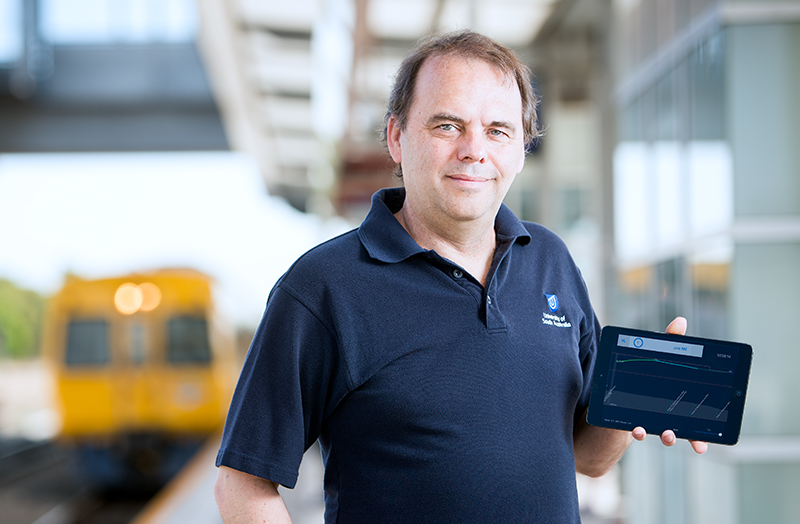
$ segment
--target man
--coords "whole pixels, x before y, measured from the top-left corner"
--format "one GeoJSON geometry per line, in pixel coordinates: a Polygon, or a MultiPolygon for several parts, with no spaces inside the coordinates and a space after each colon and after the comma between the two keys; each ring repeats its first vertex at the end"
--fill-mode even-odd
{"type": "MultiPolygon", "coordinates": [[[[630,433],[587,426],[585,416],[599,328],[579,272],[560,239],[539,225],[520,222],[501,201],[524,164],[525,144],[536,136],[535,98],[529,84],[530,71],[511,51],[474,32],[459,32],[422,43],[402,64],[389,102],[384,137],[389,153],[401,169],[404,189],[383,190],[374,196],[371,211],[359,229],[322,244],[299,259],[275,286],[250,350],[231,407],[218,459],[217,501],[225,522],[291,522],[276,487],[294,485],[303,452],[319,438],[325,464],[326,523],[422,522],[580,522],[574,471],[599,476],[616,462],[633,439],[644,439],[642,427],[630,433]],[[557,325],[541,321],[556,313],[565,320],[557,325]]],[[[682,333],[686,323],[680,318],[669,329],[682,333]]],[[[668,431],[661,438],[669,446],[676,438],[668,431]]]]}

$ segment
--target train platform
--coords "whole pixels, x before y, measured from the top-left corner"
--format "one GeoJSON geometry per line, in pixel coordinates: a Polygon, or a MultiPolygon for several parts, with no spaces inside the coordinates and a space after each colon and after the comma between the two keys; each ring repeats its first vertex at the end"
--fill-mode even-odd
{"type": "MultiPolygon", "coordinates": [[[[196,524],[223,524],[215,503],[213,489],[217,474],[214,462],[219,445],[219,436],[208,441],[197,455],[136,517],[130,524],[184,524],[190,522],[196,524]]],[[[323,468],[318,447],[314,445],[307,453],[301,466],[300,479],[294,490],[280,488],[281,493],[292,517],[294,524],[322,524],[324,511],[322,492],[322,480],[323,468]]]]}

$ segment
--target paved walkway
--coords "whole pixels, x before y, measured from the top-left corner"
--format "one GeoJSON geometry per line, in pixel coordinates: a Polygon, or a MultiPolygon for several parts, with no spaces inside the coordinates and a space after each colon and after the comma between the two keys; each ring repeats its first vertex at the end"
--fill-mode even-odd
{"type": "MultiPolygon", "coordinates": [[[[208,442],[188,466],[167,486],[162,490],[131,524],[184,524],[190,522],[196,524],[221,524],[222,520],[214,501],[213,488],[217,473],[214,461],[219,445],[219,439],[215,438],[208,442]]],[[[309,450],[301,466],[300,479],[296,488],[291,490],[281,488],[281,492],[295,524],[322,524],[324,510],[322,498],[322,464],[317,445],[309,450]]]]}

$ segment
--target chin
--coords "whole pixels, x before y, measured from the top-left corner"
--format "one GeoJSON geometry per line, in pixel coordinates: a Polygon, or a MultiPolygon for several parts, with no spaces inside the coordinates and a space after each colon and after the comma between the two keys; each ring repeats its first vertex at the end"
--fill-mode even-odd
{"type": "Polygon", "coordinates": [[[449,215],[453,218],[460,221],[467,221],[478,220],[484,217],[488,214],[492,214],[493,208],[492,206],[484,205],[479,206],[460,206],[449,209],[449,215]]]}

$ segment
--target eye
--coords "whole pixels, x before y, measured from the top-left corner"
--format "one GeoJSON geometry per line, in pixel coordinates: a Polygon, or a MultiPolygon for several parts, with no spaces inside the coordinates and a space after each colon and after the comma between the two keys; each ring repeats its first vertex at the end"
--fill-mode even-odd
{"type": "Polygon", "coordinates": [[[438,127],[444,131],[452,131],[456,129],[454,125],[450,123],[444,123],[446,124],[442,124],[438,127]]]}
{"type": "Polygon", "coordinates": [[[509,136],[505,132],[499,129],[491,129],[489,132],[490,135],[498,137],[509,136]]]}

